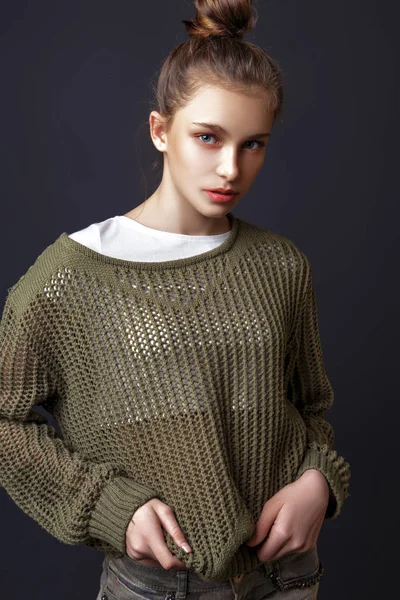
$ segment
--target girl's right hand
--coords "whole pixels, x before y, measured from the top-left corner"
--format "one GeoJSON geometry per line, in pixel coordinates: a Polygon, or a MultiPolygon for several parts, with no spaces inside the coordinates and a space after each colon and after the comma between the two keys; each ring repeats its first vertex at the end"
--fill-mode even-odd
{"type": "Polygon", "coordinates": [[[153,566],[161,567],[167,570],[172,569],[186,569],[186,565],[171,553],[165,542],[162,527],[171,536],[176,544],[180,547],[184,544],[190,552],[192,551],[184,536],[184,535],[178,524],[173,511],[169,505],[156,498],[152,498],[137,509],[133,515],[126,531],[126,551],[129,557],[137,561],[153,566]]]}

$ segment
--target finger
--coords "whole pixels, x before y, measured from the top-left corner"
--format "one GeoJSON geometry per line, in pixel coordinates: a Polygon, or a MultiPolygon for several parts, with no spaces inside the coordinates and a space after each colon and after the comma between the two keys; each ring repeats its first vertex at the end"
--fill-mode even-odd
{"type": "Polygon", "coordinates": [[[278,527],[280,526],[273,526],[269,534],[258,550],[257,553],[258,558],[263,562],[268,562],[276,559],[282,556],[290,550],[286,549],[291,545],[293,545],[292,540],[292,536],[289,536],[278,527]]]}
{"type": "Polygon", "coordinates": [[[150,551],[158,562],[162,565],[164,569],[170,569],[175,567],[180,568],[184,568],[187,566],[178,559],[172,554],[165,542],[163,533],[161,526],[156,533],[155,531],[151,541],[150,551]]]}
{"type": "Polygon", "coordinates": [[[185,537],[181,529],[171,508],[169,507],[165,510],[161,510],[158,513],[161,523],[166,532],[171,536],[175,543],[178,547],[182,547],[184,551],[188,553],[192,551],[192,550],[185,537]]]}
{"type": "Polygon", "coordinates": [[[262,547],[258,553],[258,557],[260,561],[265,562],[270,562],[274,560],[277,560],[293,550],[290,549],[290,543],[281,544],[272,540],[270,544],[268,540],[262,547]]]}
{"type": "Polygon", "coordinates": [[[256,524],[256,528],[252,535],[245,543],[250,546],[256,546],[269,536],[273,525],[275,516],[264,513],[260,517],[256,524]]]}
{"type": "Polygon", "coordinates": [[[283,505],[282,501],[274,496],[265,503],[258,520],[256,523],[256,528],[252,535],[245,543],[250,546],[255,546],[262,542],[267,537],[271,534],[271,530],[283,505]]]}

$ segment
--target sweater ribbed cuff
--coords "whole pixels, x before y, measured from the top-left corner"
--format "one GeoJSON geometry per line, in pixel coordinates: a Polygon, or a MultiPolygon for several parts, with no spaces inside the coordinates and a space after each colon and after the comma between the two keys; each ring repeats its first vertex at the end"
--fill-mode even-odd
{"type": "Polygon", "coordinates": [[[296,475],[296,481],[307,469],[315,469],[320,471],[326,478],[329,488],[329,501],[325,515],[325,519],[334,519],[340,514],[344,501],[349,495],[347,491],[350,477],[350,465],[344,462],[343,457],[338,456],[335,450],[330,450],[326,444],[321,446],[313,442],[307,446],[307,451],[296,475]]]}
{"type": "Polygon", "coordinates": [[[144,485],[124,476],[116,476],[106,485],[97,501],[90,518],[88,529],[91,537],[103,540],[110,544],[123,554],[126,552],[126,540],[125,542],[126,531],[133,513],[142,505],[150,499],[158,496],[153,490],[144,485]]]}

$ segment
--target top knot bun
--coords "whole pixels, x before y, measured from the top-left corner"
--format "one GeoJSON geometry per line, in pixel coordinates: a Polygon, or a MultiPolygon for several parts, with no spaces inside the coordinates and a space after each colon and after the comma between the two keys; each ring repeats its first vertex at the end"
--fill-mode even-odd
{"type": "Polygon", "coordinates": [[[204,38],[212,36],[230,37],[235,38],[242,39],[245,33],[254,27],[257,20],[257,16],[253,11],[252,0],[195,0],[197,12],[194,20],[183,20],[186,30],[190,37],[195,37],[204,38]]]}

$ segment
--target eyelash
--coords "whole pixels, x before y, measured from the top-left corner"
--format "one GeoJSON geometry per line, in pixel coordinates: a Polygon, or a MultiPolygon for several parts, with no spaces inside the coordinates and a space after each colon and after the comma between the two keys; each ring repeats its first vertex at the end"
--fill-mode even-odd
{"type": "MultiPolygon", "coordinates": [[[[255,151],[261,148],[266,146],[267,145],[263,142],[256,140],[250,140],[250,142],[254,142],[260,145],[259,146],[259,147],[254,149],[248,148],[250,151],[255,151]]],[[[217,137],[213,134],[200,134],[195,136],[199,139],[204,136],[215,137],[215,138],[217,137]]],[[[211,145],[204,142],[201,142],[205,145],[211,145]]]]}

